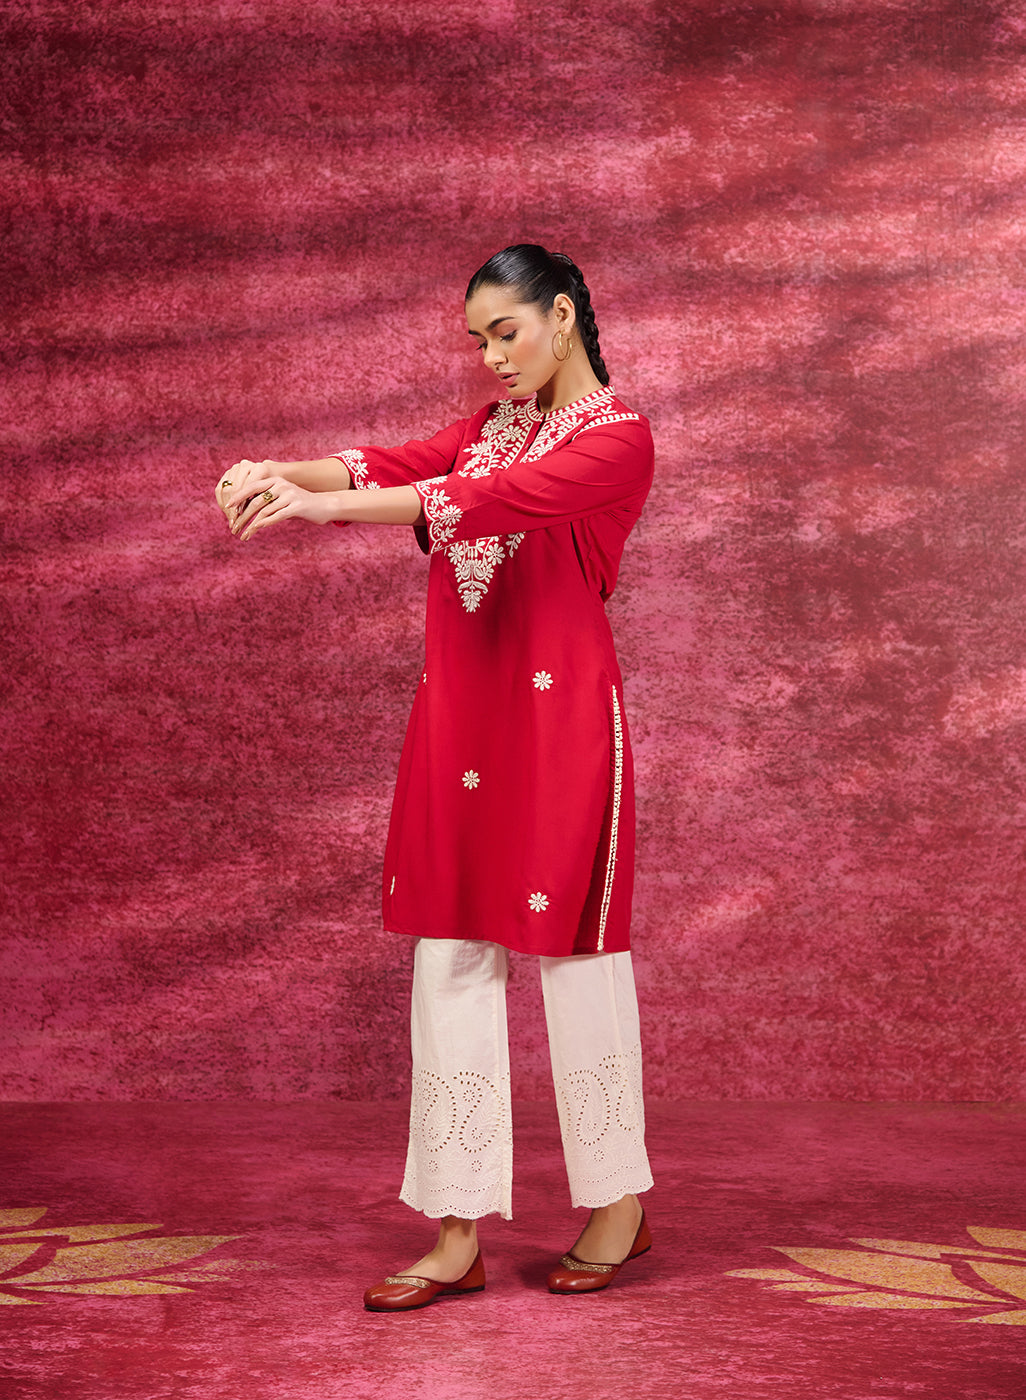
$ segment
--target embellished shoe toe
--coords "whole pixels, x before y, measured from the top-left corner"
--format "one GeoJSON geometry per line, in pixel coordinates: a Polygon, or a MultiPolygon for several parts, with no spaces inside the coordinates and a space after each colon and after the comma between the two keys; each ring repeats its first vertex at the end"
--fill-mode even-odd
{"type": "Polygon", "coordinates": [[[367,1290],[364,1296],[364,1305],[367,1310],[381,1312],[409,1311],[429,1306],[438,1296],[466,1294],[482,1291],[485,1286],[485,1275],[482,1257],[479,1251],[467,1274],[454,1282],[444,1283],[412,1275],[390,1276],[367,1290]]]}
{"type": "Polygon", "coordinates": [[[621,1262],[616,1264],[599,1264],[581,1260],[571,1253],[564,1255],[559,1264],[548,1276],[548,1288],[550,1292],[560,1294],[580,1294],[599,1291],[608,1287],[625,1263],[647,1252],[652,1247],[652,1239],[644,1212],[629,1253],[621,1262]]]}

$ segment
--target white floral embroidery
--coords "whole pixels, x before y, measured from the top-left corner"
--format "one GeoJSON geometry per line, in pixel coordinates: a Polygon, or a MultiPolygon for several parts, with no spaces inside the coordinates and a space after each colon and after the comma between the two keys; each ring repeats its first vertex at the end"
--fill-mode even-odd
{"type": "Polygon", "coordinates": [[[482,427],[479,440],[463,450],[466,460],[458,470],[459,475],[474,479],[489,475],[496,470],[505,469],[515,457],[523,445],[533,425],[541,416],[532,400],[526,401],[507,400],[498,403],[482,427]]]}
{"type": "Polygon", "coordinates": [[[530,895],[528,901],[530,908],[535,912],[543,912],[547,909],[549,902],[548,897],[543,893],[537,892],[530,895]]]}
{"type": "Polygon", "coordinates": [[[540,691],[546,691],[551,687],[553,680],[551,674],[546,671],[540,671],[535,673],[533,680],[534,686],[540,691]]]}
{"type": "MultiPolygon", "coordinates": [[[[607,385],[548,415],[542,415],[533,400],[517,401],[508,400],[497,404],[482,428],[479,440],[464,449],[465,460],[457,470],[460,476],[476,479],[510,467],[517,459],[534,425],[540,422],[539,431],[520,461],[532,461],[550,451],[572,433],[587,425],[591,416],[604,413],[615,400],[615,391],[607,385]]],[[[469,613],[476,612],[488,591],[498,566],[512,555],[526,536],[521,532],[506,537],[492,536],[454,544],[446,551],[454,569],[457,587],[464,609],[469,613]]],[[[429,529],[433,549],[443,540],[440,531],[429,529]]],[[[430,520],[425,500],[425,517],[430,520]]]]}
{"type": "Polygon", "coordinates": [[[550,451],[564,438],[583,423],[584,417],[576,415],[567,416],[565,411],[559,415],[554,415],[543,424],[524,456],[524,462],[536,460],[550,451]]]}
{"type": "Polygon", "coordinates": [[[587,422],[579,430],[583,432],[595,427],[621,422],[640,421],[640,415],[631,412],[607,414],[595,418],[587,422]]]}
{"type": "Polygon", "coordinates": [[[447,476],[416,483],[433,551],[442,547],[452,538],[463,514],[462,508],[452,500],[442,484],[447,481],[447,476]]]}
{"type": "Polygon", "coordinates": [[[486,594],[497,566],[515,552],[524,538],[524,533],[505,537],[505,548],[500,536],[484,537],[476,540],[460,542],[451,546],[446,553],[454,566],[457,588],[466,612],[475,612],[486,594]]]}
{"type": "MultiPolygon", "coordinates": [[[[482,428],[479,440],[464,449],[465,461],[457,470],[460,476],[477,479],[508,468],[520,452],[534,425],[540,421],[541,415],[533,400],[506,400],[497,404],[482,428]]],[[[511,557],[524,538],[523,532],[505,537],[493,536],[454,544],[446,551],[454,569],[457,587],[464,609],[469,613],[475,612],[486,595],[496,569],[503,561],[511,557]]]]}
{"type": "Polygon", "coordinates": [[[480,780],[480,776],[475,770],[469,770],[463,774],[462,780],[465,787],[472,790],[478,787],[480,780]]]}
{"type": "Polygon", "coordinates": [[[558,409],[547,415],[540,429],[523,458],[524,462],[536,460],[550,451],[565,438],[585,424],[588,418],[609,408],[615,397],[612,389],[607,386],[595,391],[574,403],[558,409]]]}
{"type": "Polygon", "coordinates": [[[368,465],[364,454],[358,450],[348,450],[335,454],[347,469],[350,475],[352,488],[357,490],[380,489],[380,484],[370,478],[368,465]]]}

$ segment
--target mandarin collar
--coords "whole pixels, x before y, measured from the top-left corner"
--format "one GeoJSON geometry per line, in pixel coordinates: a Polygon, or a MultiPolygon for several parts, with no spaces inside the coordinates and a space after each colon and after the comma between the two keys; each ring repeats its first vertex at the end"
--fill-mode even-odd
{"type": "Polygon", "coordinates": [[[572,402],[557,409],[545,412],[538,408],[536,394],[518,402],[517,406],[531,422],[559,422],[563,416],[574,417],[584,410],[611,402],[616,395],[612,385],[603,386],[572,402]]]}

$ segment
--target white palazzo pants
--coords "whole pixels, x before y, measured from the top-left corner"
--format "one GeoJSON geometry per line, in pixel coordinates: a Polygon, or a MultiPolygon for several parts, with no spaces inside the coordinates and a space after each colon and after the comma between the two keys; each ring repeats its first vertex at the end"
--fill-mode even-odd
{"type": "MultiPolygon", "coordinates": [[[[416,945],[412,1005],[413,1078],[409,1146],[401,1200],[431,1218],[452,1215],[473,1220],[494,1212],[512,1219],[512,1134],[506,995],[509,953],[504,947],[488,942],[424,938],[416,945]]],[[[566,1166],[573,1206],[598,1207],[650,1188],[653,1183],[645,1148],[639,1019],[630,953],[539,958],[552,1068],[566,1166]]]]}

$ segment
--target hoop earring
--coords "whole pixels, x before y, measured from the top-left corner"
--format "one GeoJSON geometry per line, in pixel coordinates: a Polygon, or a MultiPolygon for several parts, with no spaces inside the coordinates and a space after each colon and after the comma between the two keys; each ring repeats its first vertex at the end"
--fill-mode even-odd
{"type": "Polygon", "coordinates": [[[568,338],[564,348],[564,341],[563,332],[559,331],[556,338],[559,343],[559,352],[563,352],[565,347],[565,353],[558,353],[554,344],[553,349],[553,354],[559,363],[565,363],[572,355],[574,348],[574,342],[568,338]]]}

